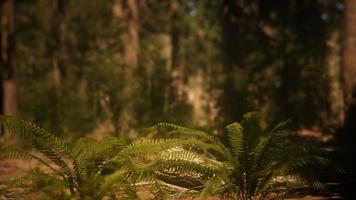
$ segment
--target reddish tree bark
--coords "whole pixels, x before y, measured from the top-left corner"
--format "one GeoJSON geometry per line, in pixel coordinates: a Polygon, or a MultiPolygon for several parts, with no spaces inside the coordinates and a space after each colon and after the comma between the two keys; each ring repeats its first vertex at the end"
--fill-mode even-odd
{"type": "Polygon", "coordinates": [[[2,109],[3,113],[13,115],[17,115],[17,97],[15,77],[14,62],[15,37],[15,17],[14,8],[15,0],[5,0],[2,4],[2,10],[1,23],[2,27],[1,40],[1,57],[3,69],[2,70],[2,109]]]}

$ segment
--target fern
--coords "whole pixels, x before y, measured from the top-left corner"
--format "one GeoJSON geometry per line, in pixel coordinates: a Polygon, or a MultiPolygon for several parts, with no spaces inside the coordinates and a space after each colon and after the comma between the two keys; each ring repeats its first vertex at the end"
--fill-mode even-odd
{"type": "MultiPolygon", "coordinates": [[[[20,120],[7,116],[0,116],[0,126],[6,127],[10,133],[16,134],[28,142],[32,144],[35,149],[49,160],[45,160],[29,152],[23,151],[4,151],[0,152],[0,159],[34,159],[50,168],[51,172],[32,172],[14,182],[19,184],[12,184],[12,181],[8,182],[8,186],[15,187],[19,185],[25,186],[37,191],[37,198],[64,199],[68,198],[91,199],[100,199],[106,196],[115,199],[118,192],[129,198],[136,196],[136,189],[135,184],[140,179],[148,179],[153,181],[155,194],[162,196],[157,193],[159,185],[157,181],[156,175],[150,168],[142,169],[133,163],[130,155],[137,155],[138,159],[145,160],[140,156],[140,150],[135,150],[132,145],[126,146],[117,138],[105,138],[99,141],[86,138],[81,138],[72,148],[59,138],[30,122],[20,120]],[[144,171],[149,173],[141,173],[144,171]]],[[[161,144],[161,148],[154,149],[151,153],[161,149],[166,145],[161,144]]],[[[159,145],[161,141],[152,142],[159,145]]],[[[141,145],[145,144],[144,141],[141,145]]]]}
{"type": "Polygon", "coordinates": [[[278,176],[289,176],[306,181],[312,186],[321,188],[322,184],[310,173],[313,166],[320,166],[325,165],[328,161],[327,154],[314,144],[293,142],[291,138],[291,133],[287,128],[290,121],[285,121],[278,124],[266,135],[261,134],[259,126],[259,115],[256,113],[248,113],[243,116],[241,123],[236,122],[227,126],[228,145],[225,145],[215,137],[207,133],[168,123],[160,123],[150,128],[155,129],[163,128],[167,130],[170,136],[179,136],[187,142],[183,145],[177,145],[179,148],[172,152],[166,150],[160,154],[162,158],[157,157],[156,163],[161,164],[161,172],[171,174],[173,171],[176,176],[187,174],[192,177],[199,178],[204,182],[205,187],[201,193],[201,197],[205,198],[212,194],[232,189],[235,193],[237,198],[242,199],[250,199],[254,196],[258,196],[272,188],[274,178],[278,176]],[[212,156],[212,151],[220,153],[217,156],[212,156]],[[198,141],[205,143],[201,145],[198,141]]]}
{"type": "Polygon", "coordinates": [[[270,188],[269,185],[273,183],[273,178],[277,176],[284,176],[291,175],[296,178],[309,181],[311,185],[320,186],[320,182],[310,173],[309,166],[320,166],[327,163],[327,158],[325,152],[323,151],[314,144],[293,142],[290,131],[286,129],[290,121],[285,121],[278,124],[273,128],[267,136],[263,136],[259,134],[257,114],[253,113],[248,113],[244,115],[241,124],[237,123],[227,126],[229,141],[232,151],[238,162],[235,165],[235,173],[230,175],[230,179],[235,179],[235,184],[237,187],[238,196],[242,199],[249,199],[253,196],[258,195],[263,191],[266,192],[266,188],[270,188]]]}
{"type": "Polygon", "coordinates": [[[173,184],[185,189],[197,190],[202,189],[201,194],[202,198],[225,191],[234,191],[237,197],[241,199],[248,199],[266,192],[273,187],[275,177],[287,175],[296,179],[303,179],[314,187],[321,188],[322,184],[311,174],[309,169],[327,163],[327,154],[314,144],[293,142],[290,131],[286,129],[288,121],[280,123],[271,130],[269,134],[262,135],[258,127],[259,119],[256,113],[246,113],[240,123],[236,122],[227,126],[228,145],[224,145],[219,139],[205,132],[191,129],[168,123],[160,123],[150,128],[157,131],[161,129],[167,130],[170,139],[138,140],[125,146],[118,138],[113,137],[105,138],[99,141],[87,138],[81,138],[71,147],[59,138],[32,123],[6,116],[0,116],[0,126],[6,127],[8,131],[17,135],[33,145],[36,150],[43,155],[44,159],[30,152],[24,151],[0,151],[0,159],[34,159],[47,166],[50,170],[46,172],[35,171],[8,184],[9,187],[23,186],[38,192],[37,199],[97,199],[108,198],[115,199],[119,198],[137,199],[137,190],[140,185],[147,185],[156,199],[165,199],[168,195],[164,188],[173,184]]]}

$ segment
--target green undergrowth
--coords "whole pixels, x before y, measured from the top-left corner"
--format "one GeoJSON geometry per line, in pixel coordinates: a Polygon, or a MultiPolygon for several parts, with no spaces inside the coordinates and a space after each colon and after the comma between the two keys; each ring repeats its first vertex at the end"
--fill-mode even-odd
{"type": "Polygon", "coordinates": [[[109,137],[99,140],[87,138],[81,138],[71,145],[35,124],[8,116],[0,116],[0,124],[2,129],[23,139],[26,143],[31,144],[35,151],[23,149],[17,150],[0,149],[0,159],[25,159],[38,161],[42,167],[28,172],[25,176],[4,182],[0,190],[0,194],[8,199],[81,199],[85,200],[110,199],[137,199],[142,198],[142,190],[146,193],[145,197],[155,199],[178,198],[183,196],[200,194],[203,199],[213,195],[230,196],[235,199],[243,199],[262,198],[272,192],[287,190],[291,187],[306,185],[321,189],[323,185],[314,174],[315,170],[328,164],[328,154],[319,148],[317,144],[295,141],[288,129],[288,121],[279,123],[267,133],[262,133],[258,126],[258,113],[246,113],[240,123],[235,122],[226,127],[227,143],[208,133],[168,123],[160,123],[147,129],[149,131],[164,131],[168,138],[146,139],[139,139],[127,144],[115,137],[109,137]],[[21,192],[10,192],[16,190],[21,192]]]}

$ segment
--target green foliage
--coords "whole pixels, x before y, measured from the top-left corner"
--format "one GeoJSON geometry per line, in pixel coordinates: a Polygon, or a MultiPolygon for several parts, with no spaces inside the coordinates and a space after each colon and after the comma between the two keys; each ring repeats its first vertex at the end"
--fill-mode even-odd
{"type": "Polygon", "coordinates": [[[282,122],[278,124],[266,135],[261,134],[259,127],[258,113],[246,113],[240,123],[235,122],[227,126],[228,143],[226,146],[215,137],[205,132],[190,129],[167,123],[160,123],[154,127],[169,129],[171,134],[179,135],[180,138],[187,141],[191,140],[193,143],[187,143],[185,148],[198,152],[199,159],[194,158],[184,155],[185,151],[178,151],[177,155],[184,157],[189,161],[185,163],[177,162],[175,166],[184,166],[187,168],[180,168],[179,175],[192,169],[199,173],[199,167],[203,166],[206,173],[202,172],[205,176],[199,176],[204,184],[204,188],[201,193],[201,197],[205,198],[213,194],[217,194],[222,192],[233,191],[239,199],[250,199],[255,196],[260,196],[266,194],[270,191],[276,189],[275,187],[281,178],[285,182],[303,181],[311,186],[318,188],[323,186],[312,173],[316,168],[327,164],[328,160],[328,155],[314,144],[306,142],[301,143],[294,140],[290,132],[287,128],[289,121],[282,122]],[[198,150],[195,146],[196,140],[205,142],[199,145],[198,150]]]}
{"type": "MultiPolygon", "coordinates": [[[[27,142],[31,143],[34,147],[42,156],[38,156],[28,151],[8,151],[4,150],[0,152],[0,159],[34,159],[48,167],[48,170],[34,171],[21,178],[10,181],[7,185],[12,188],[19,186],[33,190],[38,192],[36,199],[101,199],[106,196],[115,199],[119,196],[133,199],[137,199],[136,188],[136,183],[146,181],[157,199],[162,199],[165,195],[160,187],[160,183],[155,174],[154,169],[151,165],[144,165],[143,158],[160,150],[160,148],[158,148],[146,153],[135,149],[135,147],[139,148],[150,145],[147,143],[136,143],[126,146],[117,138],[105,138],[99,141],[87,138],[81,138],[71,147],[59,138],[34,124],[23,120],[17,120],[8,116],[0,116],[0,125],[7,128],[6,130],[21,137],[27,142]],[[135,159],[131,158],[131,155],[136,155],[135,159]]],[[[150,144],[155,146],[161,141],[158,141],[150,144]]]]}
{"type": "Polygon", "coordinates": [[[227,126],[228,145],[224,145],[218,138],[202,131],[191,129],[168,123],[160,123],[148,129],[150,131],[166,130],[171,138],[137,140],[128,145],[123,144],[118,138],[113,137],[105,138],[99,141],[87,138],[81,138],[74,145],[70,146],[57,137],[30,122],[19,120],[6,116],[1,116],[0,125],[6,127],[8,131],[18,135],[31,144],[40,152],[42,156],[26,151],[0,151],[0,159],[13,158],[34,159],[47,166],[47,170],[36,170],[21,178],[11,182],[10,186],[19,186],[37,191],[39,199],[101,199],[105,197],[113,199],[121,197],[138,199],[137,193],[138,185],[144,185],[148,187],[156,199],[165,199],[168,193],[164,188],[173,185],[178,188],[191,191],[201,191],[201,197],[205,198],[210,195],[222,193],[233,193],[240,199],[249,199],[266,194],[282,182],[305,181],[314,187],[319,188],[323,186],[312,173],[317,167],[327,163],[327,155],[314,144],[296,142],[287,128],[289,121],[282,122],[277,125],[267,134],[260,133],[258,113],[246,113],[240,123],[235,122],[227,126]]]}

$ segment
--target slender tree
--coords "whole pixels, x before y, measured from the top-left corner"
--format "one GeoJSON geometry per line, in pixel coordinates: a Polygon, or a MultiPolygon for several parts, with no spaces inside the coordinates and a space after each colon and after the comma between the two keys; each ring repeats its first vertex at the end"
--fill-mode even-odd
{"type": "Polygon", "coordinates": [[[61,57],[62,57],[65,40],[65,25],[64,21],[65,15],[65,10],[64,1],[60,0],[55,0],[53,1],[52,2],[52,30],[54,38],[54,50],[52,58],[52,68],[53,66],[52,73],[53,85],[58,91],[61,84],[61,80],[62,62],[61,57]]]}
{"type": "MultiPolygon", "coordinates": [[[[3,98],[4,100],[3,91],[3,80],[4,64],[2,58],[2,28],[0,28],[0,114],[4,114],[3,109],[3,98]]],[[[3,1],[1,1],[0,8],[1,11],[2,9],[3,4],[2,6],[3,1]]]]}
{"type": "Polygon", "coordinates": [[[243,7],[246,1],[242,0],[237,1],[225,0],[222,3],[222,49],[224,80],[222,84],[222,89],[223,93],[220,99],[221,115],[226,121],[230,122],[240,120],[243,114],[249,110],[244,87],[235,87],[234,80],[234,76],[238,69],[243,69],[245,65],[244,61],[247,55],[245,50],[246,46],[246,39],[244,36],[244,24],[243,7]]]}
{"type": "Polygon", "coordinates": [[[115,131],[115,134],[119,135],[122,140],[125,140],[128,132],[134,120],[133,112],[134,108],[134,102],[137,86],[135,75],[137,71],[138,64],[139,48],[139,8],[136,0],[132,0],[122,1],[116,0],[113,6],[114,17],[119,18],[123,18],[126,23],[125,29],[123,34],[121,34],[121,38],[120,42],[123,46],[123,52],[118,52],[123,54],[124,65],[123,69],[118,69],[119,74],[121,79],[125,82],[121,92],[120,97],[115,94],[111,95],[110,100],[112,112],[112,119],[115,131]]]}
{"type": "Polygon", "coordinates": [[[170,104],[176,100],[181,100],[183,91],[182,90],[183,80],[182,80],[184,73],[183,67],[181,61],[180,38],[181,33],[180,32],[180,27],[179,25],[180,21],[179,16],[180,18],[180,4],[178,0],[173,0],[171,3],[171,25],[170,30],[171,52],[171,68],[170,68],[172,79],[172,84],[170,89],[169,100],[170,104]]]}
{"type": "MultiPolygon", "coordinates": [[[[345,0],[344,22],[343,49],[343,57],[342,55],[343,63],[342,76],[344,99],[345,114],[344,123],[343,127],[340,130],[340,141],[341,148],[347,152],[351,156],[342,156],[345,160],[345,166],[350,167],[349,163],[354,163],[350,160],[356,151],[356,109],[356,43],[356,1],[352,0],[345,0]]],[[[356,171],[356,165],[352,165],[352,170],[356,171]]]]}
{"type": "Polygon", "coordinates": [[[345,0],[345,21],[344,38],[343,61],[343,75],[344,95],[344,99],[346,107],[346,114],[351,108],[356,106],[356,1],[352,0],[345,0]]]}
{"type": "Polygon", "coordinates": [[[2,108],[4,113],[13,115],[17,115],[17,97],[15,77],[14,62],[15,37],[15,13],[14,8],[15,0],[6,0],[1,4],[3,4],[2,9],[2,27],[1,32],[2,30],[1,37],[1,58],[3,67],[2,68],[2,97],[3,101],[2,108]]]}

